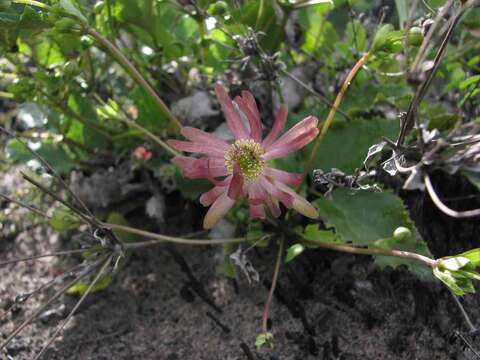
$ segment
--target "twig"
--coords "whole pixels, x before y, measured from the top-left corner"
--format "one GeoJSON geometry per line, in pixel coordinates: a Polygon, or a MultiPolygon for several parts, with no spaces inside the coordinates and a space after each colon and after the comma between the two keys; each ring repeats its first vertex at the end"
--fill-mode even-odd
{"type": "MultiPolygon", "coordinates": [[[[86,212],[89,216],[93,218],[93,215],[85,204],[70,188],[63,179],[58,173],[49,163],[46,159],[42,157],[39,153],[28,146],[24,141],[14,134],[8,131],[4,128],[0,126],[0,130],[9,136],[14,138],[21,143],[24,147],[26,149],[30,152],[47,168],[51,175],[58,180],[61,185],[72,197],[86,212]]],[[[25,177],[24,173],[21,174],[25,177]]]]}
{"type": "Polygon", "coordinates": [[[438,265],[438,261],[419,254],[405,251],[397,250],[388,250],[372,248],[364,248],[356,246],[312,241],[304,241],[316,246],[335,251],[356,254],[377,256],[381,256],[398,257],[416,261],[424,265],[435,269],[438,265]]]}
{"type": "Polygon", "coordinates": [[[21,324],[7,336],[5,340],[0,345],[0,350],[4,348],[27,326],[43,311],[71,287],[78,281],[90,274],[102,261],[99,261],[94,264],[82,274],[77,277],[73,280],[65,285],[59,290],[44,304],[39,308],[21,324]]]}
{"type": "Polygon", "coordinates": [[[89,250],[90,249],[86,248],[84,249],[66,250],[57,252],[49,253],[22,258],[10,260],[4,262],[0,262],[0,267],[11,264],[22,262],[37,260],[38,259],[48,257],[54,257],[68,255],[82,253],[89,250]]]}
{"type": "Polygon", "coordinates": [[[325,121],[311,151],[310,155],[304,170],[303,175],[304,178],[310,172],[319,150],[321,144],[327,133],[335,115],[347,89],[357,73],[367,61],[369,57],[370,53],[366,52],[357,62],[350,71],[345,79],[341,88],[325,121]]]}
{"type": "Polygon", "coordinates": [[[172,123],[178,130],[182,128],[182,124],[180,122],[156,92],[153,88],[143,76],[136,68],[116,46],[101,34],[86,24],[83,24],[85,32],[94,38],[102,45],[109,50],[112,55],[126,70],[132,77],[152,98],[158,106],[168,117],[172,123]]]}
{"type": "Polygon", "coordinates": [[[464,211],[456,211],[450,208],[441,201],[436,192],[431,182],[429,175],[424,175],[424,182],[428,193],[430,197],[439,210],[448,215],[455,218],[465,218],[469,217],[480,216],[480,209],[476,209],[464,211]]]}
{"type": "Polygon", "coordinates": [[[277,282],[279,273],[280,271],[281,261],[283,257],[284,238],[282,237],[280,241],[276,262],[271,286],[266,300],[263,314],[262,323],[262,332],[267,334],[268,330],[268,320],[270,312],[270,308],[272,303],[273,297],[277,282]]]}
{"type": "Polygon", "coordinates": [[[211,240],[199,239],[188,239],[158,234],[122,225],[108,223],[104,223],[101,225],[107,228],[120,230],[134,234],[139,235],[146,238],[154,239],[154,240],[142,242],[128,243],[124,244],[125,249],[129,249],[149,246],[158,244],[164,242],[168,242],[186,245],[216,245],[230,243],[240,243],[252,240],[256,240],[256,238],[247,239],[247,238],[212,239],[211,240]]]}
{"type": "Polygon", "coordinates": [[[51,217],[39,209],[33,206],[27,204],[15,199],[11,198],[8,196],[4,194],[0,193],[0,198],[2,198],[7,201],[19,205],[17,206],[23,207],[38,215],[39,215],[48,219],[51,219],[51,217]]]}

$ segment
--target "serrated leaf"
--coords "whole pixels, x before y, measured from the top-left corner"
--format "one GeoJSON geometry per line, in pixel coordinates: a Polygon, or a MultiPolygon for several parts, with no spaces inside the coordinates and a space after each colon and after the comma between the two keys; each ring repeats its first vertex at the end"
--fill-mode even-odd
{"type": "Polygon", "coordinates": [[[309,224],[304,228],[303,238],[311,242],[330,243],[345,243],[331,230],[320,230],[318,224],[309,224]]]}
{"type": "MultiPolygon", "coordinates": [[[[335,228],[336,233],[342,241],[360,245],[368,245],[374,247],[380,247],[390,250],[394,249],[414,252],[431,257],[428,247],[420,237],[409,217],[402,200],[391,192],[352,192],[344,188],[333,191],[331,200],[325,198],[319,199],[314,202],[318,209],[321,217],[325,222],[327,226],[335,228]],[[394,231],[400,226],[408,228],[415,235],[408,239],[400,241],[393,239],[394,231]]],[[[414,262],[403,258],[380,256],[375,256],[375,263],[381,267],[388,266],[395,267],[402,264],[406,265],[414,272],[421,276],[425,276],[430,273],[425,267],[414,262]]]]}
{"type": "Polygon", "coordinates": [[[287,249],[287,253],[284,262],[287,263],[289,262],[299,255],[305,250],[305,246],[302,244],[301,244],[298,243],[291,246],[287,249]]]}
{"type": "MultiPolygon", "coordinates": [[[[399,122],[376,118],[368,120],[361,119],[353,120],[347,124],[339,124],[332,127],[323,142],[314,165],[315,168],[319,168],[327,171],[332,168],[336,168],[348,174],[353,173],[358,168],[362,167],[368,150],[372,144],[378,143],[382,140],[382,136],[389,138],[394,138],[398,135],[399,127],[399,122]]],[[[311,148],[307,147],[307,152],[311,148]]]]}

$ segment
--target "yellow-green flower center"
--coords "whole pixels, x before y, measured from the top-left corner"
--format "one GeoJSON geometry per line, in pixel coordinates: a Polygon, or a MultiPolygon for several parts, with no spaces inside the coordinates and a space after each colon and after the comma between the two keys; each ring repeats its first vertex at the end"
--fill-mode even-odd
{"type": "Polygon", "coordinates": [[[262,156],[265,152],[260,144],[251,139],[240,139],[230,146],[224,156],[225,164],[227,168],[228,174],[233,174],[234,168],[237,163],[240,169],[245,181],[250,182],[254,181],[262,172],[264,168],[265,162],[262,158],[262,156]]]}

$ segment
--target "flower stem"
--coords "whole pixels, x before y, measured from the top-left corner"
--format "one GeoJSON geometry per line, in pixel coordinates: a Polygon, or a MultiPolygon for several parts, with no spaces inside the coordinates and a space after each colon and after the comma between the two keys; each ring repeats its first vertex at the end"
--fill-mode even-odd
{"type": "Polygon", "coordinates": [[[327,133],[335,115],[348,87],[358,72],[366,62],[370,56],[370,52],[366,52],[357,62],[350,71],[345,79],[339,92],[327,117],[315,142],[306,165],[304,170],[303,177],[305,178],[308,173],[310,173],[311,169],[316,158],[321,144],[327,133]]]}
{"type": "Polygon", "coordinates": [[[182,128],[182,125],[175,115],[170,111],[168,107],[145,78],[117,47],[104,36],[86,24],[83,24],[85,32],[90,35],[109,51],[118,63],[120,63],[135,81],[139,85],[148,93],[162,111],[167,114],[168,117],[171,122],[178,130],[182,128]]]}
{"type": "Polygon", "coordinates": [[[152,240],[143,242],[127,243],[123,246],[128,249],[144,247],[158,244],[164,242],[168,242],[185,245],[216,245],[230,243],[240,243],[245,242],[248,240],[257,240],[255,239],[239,238],[217,239],[206,240],[204,239],[188,239],[158,234],[146,231],[123,225],[104,223],[101,225],[114,230],[118,230],[142,236],[143,237],[152,239],[152,240]]]}
{"type": "Polygon", "coordinates": [[[429,258],[423,255],[411,252],[398,250],[388,250],[372,248],[364,248],[356,246],[350,245],[339,244],[319,242],[311,241],[307,241],[308,243],[316,245],[316,246],[335,251],[355,254],[384,256],[397,257],[404,258],[416,261],[428,267],[435,268],[438,266],[439,261],[434,259],[429,258]]]}
{"type": "Polygon", "coordinates": [[[280,241],[276,262],[271,286],[269,292],[268,296],[266,300],[264,310],[262,322],[262,332],[267,334],[268,330],[268,320],[270,312],[271,304],[273,299],[273,295],[275,290],[280,270],[281,262],[283,256],[284,238],[282,237],[280,241]]]}

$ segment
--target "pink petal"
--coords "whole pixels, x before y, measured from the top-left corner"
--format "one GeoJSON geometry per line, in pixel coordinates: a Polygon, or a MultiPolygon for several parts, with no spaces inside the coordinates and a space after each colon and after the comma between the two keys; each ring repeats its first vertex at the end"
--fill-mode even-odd
{"type": "Polygon", "coordinates": [[[223,159],[217,158],[202,158],[198,159],[189,157],[181,156],[177,156],[172,159],[172,162],[178,166],[179,166],[182,172],[183,176],[194,179],[203,178],[212,178],[226,176],[227,174],[227,170],[223,159]]]}
{"type": "Polygon", "coordinates": [[[300,135],[289,142],[278,145],[275,142],[263,156],[263,159],[266,161],[282,157],[292,153],[300,149],[312,141],[318,134],[319,130],[317,128],[313,128],[308,132],[300,135]]]}
{"type": "Polygon", "coordinates": [[[220,148],[210,143],[203,143],[191,142],[176,140],[167,140],[167,143],[176,150],[194,153],[199,153],[219,157],[224,158],[224,151],[220,148]]]}
{"type": "Polygon", "coordinates": [[[181,130],[182,135],[191,141],[197,143],[204,143],[210,145],[214,145],[222,149],[222,151],[226,152],[230,145],[223,140],[214,135],[192,127],[183,127],[181,130]]]}
{"type": "Polygon", "coordinates": [[[200,196],[200,203],[204,206],[206,207],[211,205],[220,195],[226,192],[227,188],[222,186],[215,186],[215,187],[208,191],[204,193],[200,196]]]}
{"type": "Polygon", "coordinates": [[[261,184],[264,189],[271,195],[275,198],[281,201],[287,208],[292,208],[294,199],[291,195],[277,187],[277,182],[272,183],[272,182],[267,179],[267,178],[262,176],[261,179],[261,184]]]}
{"type": "Polygon", "coordinates": [[[275,218],[277,218],[281,215],[281,211],[278,202],[279,201],[275,199],[270,196],[267,196],[266,203],[272,216],[275,218]]]}
{"type": "Polygon", "coordinates": [[[267,196],[266,192],[263,189],[260,184],[260,181],[257,180],[248,186],[248,190],[249,202],[255,205],[258,205],[266,201],[267,196]]]}
{"type": "Polygon", "coordinates": [[[246,116],[249,122],[251,131],[250,136],[257,142],[261,142],[262,134],[262,127],[260,115],[253,96],[250,92],[246,91],[242,92],[243,97],[238,96],[234,99],[239,108],[246,116]]]}
{"type": "Polygon", "coordinates": [[[271,131],[267,136],[262,143],[262,145],[265,149],[271,145],[280,135],[284,129],[288,113],[288,108],[286,104],[282,104],[279,109],[277,113],[275,121],[271,131]]]}
{"type": "Polygon", "coordinates": [[[236,201],[228,197],[227,193],[224,193],[218,197],[208,211],[204,219],[203,225],[205,229],[209,229],[213,228],[218,221],[231,209],[235,202],[236,201]]]}
{"type": "Polygon", "coordinates": [[[228,95],[226,91],[220,83],[216,83],[215,88],[216,95],[226,119],[227,123],[235,138],[236,139],[249,138],[245,128],[243,124],[240,116],[235,109],[231,100],[228,95]]]}
{"type": "Polygon", "coordinates": [[[228,192],[228,196],[232,199],[236,200],[240,199],[243,195],[243,185],[244,183],[240,168],[237,164],[235,164],[232,179],[229,185],[228,192]]]}
{"type": "Polygon", "coordinates": [[[293,208],[300,213],[305,216],[314,219],[318,218],[319,214],[315,207],[309,202],[287,186],[281,183],[275,184],[283,191],[291,195],[294,199],[293,204],[293,208]]]}
{"type": "Polygon", "coordinates": [[[266,217],[265,210],[263,204],[257,205],[250,203],[249,204],[250,214],[250,218],[254,219],[256,218],[265,219],[266,217]]]}
{"type": "Polygon", "coordinates": [[[303,179],[302,174],[298,173],[292,173],[277,169],[276,169],[266,166],[264,170],[264,175],[268,176],[272,178],[276,181],[277,181],[294,186],[296,186],[300,185],[303,179]]]}
{"type": "Polygon", "coordinates": [[[318,123],[318,118],[310,116],[301,121],[295,125],[284,134],[277,140],[268,146],[264,146],[266,151],[272,150],[277,147],[279,147],[287,143],[289,143],[293,140],[317,127],[318,123]]]}

